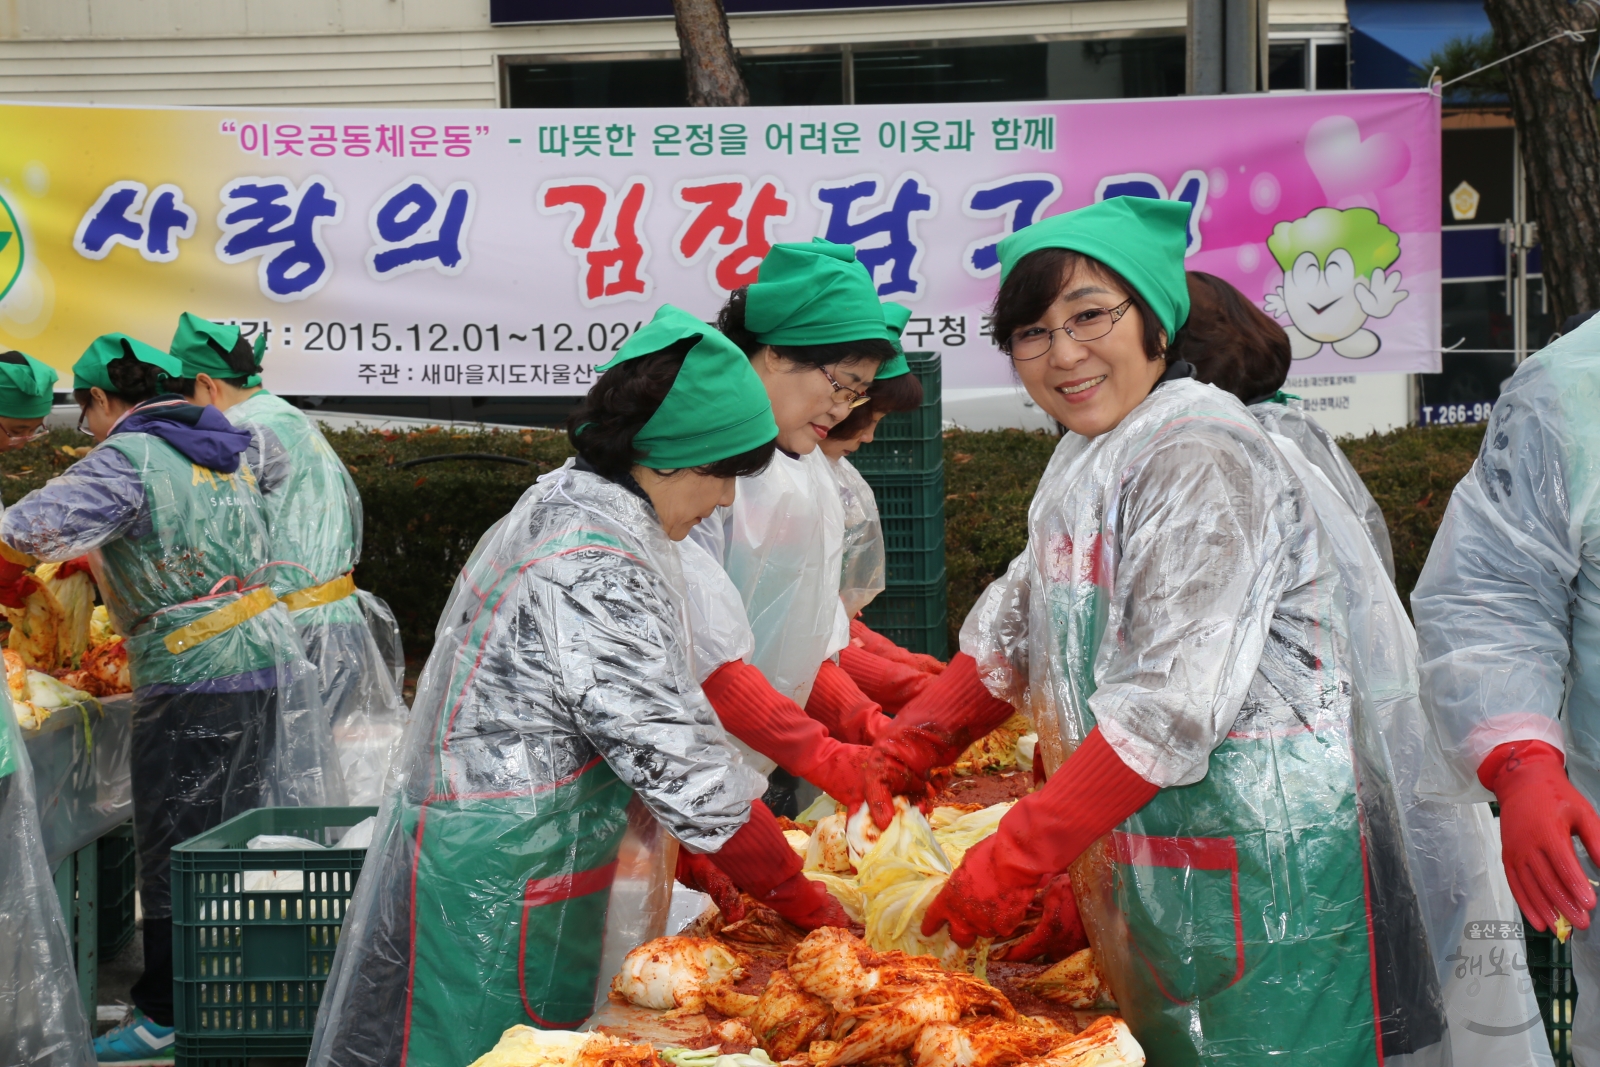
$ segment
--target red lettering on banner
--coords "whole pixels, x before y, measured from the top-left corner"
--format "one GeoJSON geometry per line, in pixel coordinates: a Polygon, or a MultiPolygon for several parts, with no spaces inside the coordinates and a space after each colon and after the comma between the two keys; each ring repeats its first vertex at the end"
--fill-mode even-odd
{"type": "Polygon", "coordinates": [[[565,247],[584,264],[579,294],[587,306],[619,300],[648,298],[653,288],[653,280],[644,270],[650,252],[640,224],[650,198],[649,180],[641,177],[630,179],[619,196],[605,183],[595,179],[570,179],[547,182],[540,188],[536,202],[541,214],[572,212],[575,216],[564,237],[565,247]]]}
{"type": "Polygon", "coordinates": [[[774,225],[793,219],[795,201],[786,195],[778,179],[766,176],[753,183],[745,177],[733,176],[681,181],[673,188],[676,203],[692,212],[673,241],[674,257],[685,266],[697,263],[709,249],[712,258],[710,276],[713,285],[727,292],[755,281],[759,264],[772,246],[774,225]]]}

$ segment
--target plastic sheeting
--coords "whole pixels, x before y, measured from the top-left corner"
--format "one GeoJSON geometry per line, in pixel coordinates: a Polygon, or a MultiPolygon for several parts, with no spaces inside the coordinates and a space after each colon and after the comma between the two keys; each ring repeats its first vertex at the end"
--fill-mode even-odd
{"type": "MultiPolygon", "coordinates": [[[[1600,800],[1600,610],[1600,560],[1594,552],[1600,533],[1600,389],[1600,321],[1592,320],[1523,362],[1500,394],[1475,465],[1457,486],[1411,599],[1420,646],[1422,697],[1447,756],[1436,790],[1450,796],[1488,799],[1475,779],[1478,766],[1497,745],[1535,738],[1565,750],[1568,776],[1592,804],[1600,800]]],[[[1572,942],[1579,991],[1571,1041],[1577,1063],[1600,1063],[1600,993],[1591,982],[1600,972],[1600,942],[1590,933],[1572,942]]],[[[1481,957],[1491,945],[1468,950],[1481,957]]]]}
{"type": "Polygon", "coordinates": [[[0,1051],[0,1059],[10,1067],[92,1067],[95,1063],[89,1027],[79,997],[71,943],[44,852],[30,766],[7,693],[0,692],[0,840],[5,840],[5,859],[0,864],[0,1051]]]}
{"type": "Polygon", "coordinates": [[[1509,1067],[1553,1062],[1527,968],[1519,914],[1501,865],[1496,821],[1486,803],[1457,803],[1427,794],[1425,780],[1444,759],[1420,700],[1416,634],[1359,517],[1335,487],[1291,439],[1271,435],[1306,490],[1339,565],[1352,637],[1351,648],[1365,677],[1372,720],[1386,745],[1411,867],[1450,1026],[1450,1062],[1456,1067],[1509,1067]]]}
{"type": "Polygon", "coordinates": [[[540,480],[480,542],[457,581],[440,622],[368,858],[351,904],[320,1011],[310,1063],[346,1067],[471,1063],[516,1022],[549,1028],[577,1026],[591,1013],[607,961],[622,942],[655,929],[656,902],[664,925],[672,858],[664,839],[642,828],[634,796],[665,830],[697,851],[715,852],[742,826],[766,783],[733,750],[695,679],[679,556],[647,503],[624,488],[569,466],[540,480]]]}
{"type": "Polygon", "coordinates": [[[1028,550],[980,600],[963,627],[961,643],[997,696],[1025,699],[1036,720],[1049,769],[1096,724],[1123,760],[1163,791],[1074,865],[1075,885],[1095,948],[1129,1024],[1154,1063],[1268,1064],[1292,1052],[1320,1065],[1370,1063],[1379,1056],[1437,1057],[1445,1023],[1401,843],[1399,819],[1380,744],[1367,724],[1362,679],[1349,649],[1341,583],[1331,553],[1286,462],[1235,398],[1189,379],[1160,386],[1113,431],[1091,440],[1069,433],[1057,448],[1030,507],[1028,550]]]}
{"type": "Polygon", "coordinates": [[[157,919],[170,914],[167,878],[170,847],[243,811],[260,806],[341,805],[344,792],[316,679],[286,610],[265,585],[254,585],[269,559],[263,504],[247,465],[231,476],[192,463],[159,437],[124,432],[97,446],[126,456],[143,489],[144,512],[131,519],[107,497],[107,485],[86,466],[75,466],[6,510],[0,530],[8,544],[48,561],[61,561],[87,553],[114,627],[126,637],[134,693],[131,762],[143,913],[157,919]]]}
{"type": "Polygon", "coordinates": [[[846,457],[829,461],[828,465],[837,485],[844,513],[844,525],[840,595],[848,619],[853,618],[886,588],[886,550],[876,498],[870,486],[846,457]]]}
{"type": "Polygon", "coordinates": [[[1267,402],[1250,405],[1250,413],[1270,432],[1294,442],[1305,459],[1324,476],[1327,482],[1358,518],[1390,581],[1394,582],[1394,560],[1390,536],[1383,513],[1358,473],[1330,435],[1305,409],[1297,398],[1280,402],[1267,402]]]}
{"type": "MultiPolygon", "coordinates": [[[[701,544],[689,538],[677,544],[685,585],[688,624],[692,647],[692,662],[697,683],[702,684],[720,667],[736,660],[750,661],[754,648],[754,640],[739,593],[721,566],[701,544]]],[[[739,752],[745,763],[764,776],[770,776],[777,764],[730,733],[727,739],[739,752]]]]}
{"type": "Polygon", "coordinates": [[[828,461],[819,449],[797,458],[778,451],[762,474],[738,479],[735,503],[729,508],[720,508],[690,534],[722,564],[743,601],[756,644],[750,662],[761,671],[775,690],[804,708],[821,662],[844,647],[837,625],[845,514],[828,461]]]}
{"type": "Polygon", "coordinates": [[[133,697],[125,694],[91,702],[88,718],[77,709],[67,709],[51,716],[37,733],[25,735],[26,749],[32,766],[43,844],[52,870],[65,858],[129,819],[133,809],[130,769],[133,697]]]}
{"type": "Polygon", "coordinates": [[[409,713],[400,696],[404,665],[390,634],[399,632],[388,606],[370,593],[349,591],[314,606],[295,609],[293,598],[349,575],[359,559],[363,526],[361,500],[347,469],[316,426],[298,409],[264,389],[227,411],[229,420],[252,434],[252,450],[266,507],[273,591],[290,596],[291,615],[319,679],[321,701],[328,716],[350,805],[376,804],[409,713]]]}

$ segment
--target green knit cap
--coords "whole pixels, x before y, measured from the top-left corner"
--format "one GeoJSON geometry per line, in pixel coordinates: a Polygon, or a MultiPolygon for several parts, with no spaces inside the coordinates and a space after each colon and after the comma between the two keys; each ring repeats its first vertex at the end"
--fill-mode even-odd
{"type": "Polygon", "coordinates": [[[853,246],[830,243],[818,238],[809,243],[781,243],[774,246],[760,264],[757,281],[747,288],[745,324],[760,343],[771,345],[816,345],[873,339],[892,339],[893,333],[887,330],[880,301],[868,270],[857,259],[853,246]]]}
{"type": "Polygon", "coordinates": [[[634,359],[657,353],[684,339],[696,340],[660,406],[632,441],[644,465],[660,471],[699,467],[742,454],[776,439],[778,432],[765,386],[743,352],[713,327],[672,305],[662,305],[649,324],[632,335],[609,362],[595,369],[602,372],[634,359]]]}
{"type": "MultiPolygon", "coordinates": [[[[183,370],[182,377],[193,378],[202,373],[214,378],[233,379],[242,376],[227,361],[226,356],[237,346],[242,332],[240,326],[218,324],[186,311],[181,317],[169,348],[171,355],[181,361],[183,370]]],[[[253,355],[258,365],[265,346],[265,332],[257,334],[253,348],[253,355]]],[[[260,373],[246,376],[245,388],[261,385],[260,373]]]]}
{"type": "Polygon", "coordinates": [[[183,366],[179,360],[155,347],[120,333],[110,333],[96,338],[73,366],[74,389],[97,387],[113,394],[116,390],[106,370],[107,364],[124,356],[130,356],[139,361],[156,367],[171,378],[183,378],[183,366]]]}
{"type": "Polygon", "coordinates": [[[1029,253],[1046,248],[1068,249],[1091,257],[1121,274],[1150,306],[1170,340],[1187,319],[1190,308],[1184,262],[1191,208],[1189,203],[1123,195],[1043,220],[1004,238],[997,246],[1002,283],[1016,264],[1029,253]]]}
{"type": "Polygon", "coordinates": [[[886,326],[894,336],[892,343],[896,352],[895,356],[881,366],[875,376],[874,381],[881,381],[909,373],[909,365],[900,338],[912,314],[911,309],[901,304],[890,302],[882,304],[882,311],[886,326]]]}
{"type": "Polygon", "coordinates": [[[22,364],[0,362],[0,416],[16,419],[42,418],[50,414],[53,403],[54,385],[60,377],[53,368],[31,356],[17,352],[26,362],[22,364]]]}

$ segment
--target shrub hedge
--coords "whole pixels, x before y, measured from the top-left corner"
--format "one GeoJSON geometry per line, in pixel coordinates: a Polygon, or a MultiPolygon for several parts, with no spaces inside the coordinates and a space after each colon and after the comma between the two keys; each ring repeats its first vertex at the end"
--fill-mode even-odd
{"type": "MultiPolygon", "coordinates": [[[[562,464],[571,451],[563,433],[544,431],[462,433],[436,429],[420,433],[330,432],[329,441],[349,465],[365,506],[365,542],[356,582],[387,600],[397,613],[410,658],[424,658],[431,646],[433,630],[456,575],[485,530],[506,513],[536,477],[562,464]],[[526,460],[527,466],[477,459],[456,459],[405,465],[428,456],[486,454],[526,460]]],[[[946,538],[951,646],[973,601],[1025,545],[1028,502],[1057,440],[1053,435],[1009,430],[990,432],[955,432],[946,435],[946,538]]],[[[1395,549],[1398,587],[1403,599],[1408,598],[1454,486],[1470,467],[1482,438],[1482,427],[1405,429],[1343,442],[1343,446],[1385,512],[1395,549]]],[[[42,441],[0,456],[0,493],[10,503],[74,462],[87,439],[71,431],[56,431],[42,441]]]]}

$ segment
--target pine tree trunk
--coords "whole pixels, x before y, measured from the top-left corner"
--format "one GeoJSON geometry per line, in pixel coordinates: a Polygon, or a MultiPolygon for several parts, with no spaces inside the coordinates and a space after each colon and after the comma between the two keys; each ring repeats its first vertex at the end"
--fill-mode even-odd
{"type": "MultiPolygon", "coordinates": [[[[1559,325],[1568,315],[1600,308],[1600,127],[1588,74],[1595,47],[1593,35],[1581,43],[1562,38],[1506,62],[1513,118],[1518,129],[1530,206],[1538,223],[1544,283],[1554,323],[1559,325]]],[[[1484,6],[1503,54],[1513,53],[1565,29],[1584,30],[1595,26],[1595,12],[1585,5],[1571,5],[1564,0],[1485,0],[1484,6]]]]}
{"type": "Polygon", "coordinates": [[[722,0],[674,0],[675,21],[685,72],[688,102],[692,106],[749,106],[749,93],[738,67],[736,55],[732,46],[722,0]]]}

